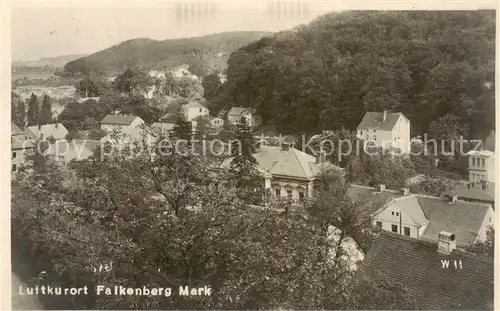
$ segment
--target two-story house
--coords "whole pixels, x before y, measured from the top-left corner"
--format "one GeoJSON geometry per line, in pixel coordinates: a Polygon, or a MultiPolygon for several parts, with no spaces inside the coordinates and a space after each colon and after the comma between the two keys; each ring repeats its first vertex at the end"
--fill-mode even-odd
{"type": "Polygon", "coordinates": [[[392,200],[377,211],[372,214],[373,225],[379,229],[410,237],[426,240],[435,241],[440,231],[453,232],[456,237],[458,246],[463,247],[469,245],[478,240],[485,241],[488,227],[493,225],[494,210],[491,205],[482,203],[461,201],[455,195],[451,198],[445,198],[410,194],[392,200]]]}
{"type": "Polygon", "coordinates": [[[234,124],[238,123],[243,116],[247,121],[248,125],[252,127],[258,126],[262,123],[262,119],[261,116],[256,113],[256,109],[255,108],[233,107],[228,111],[227,116],[227,118],[229,123],[234,124]]]}
{"type": "Polygon", "coordinates": [[[182,106],[181,110],[181,114],[184,120],[187,121],[192,121],[200,117],[207,116],[209,115],[209,111],[205,106],[198,102],[193,101],[189,103],[182,106]]]}
{"type": "Polygon", "coordinates": [[[467,153],[469,160],[469,165],[468,169],[470,182],[479,182],[483,180],[491,183],[495,182],[495,156],[494,152],[486,150],[476,151],[475,150],[467,153]]]}
{"type": "Polygon", "coordinates": [[[103,119],[100,123],[102,130],[109,132],[117,130],[121,131],[127,128],[135,128],[140,126],[144,124],[144,121],[140,117],[131,115],[111,114],[103,118],[103,119]]]}
{"type": "Polygon", "coordinates": [[[410,120],[401,113],[390,113],[386,111],[382,112],[367,112],[361,121],[357,128],[357,138],[375,146],[382,147],[383,149],[394,148],[400,149],[402,153],[408,153],[410,150],[410,120]]]}

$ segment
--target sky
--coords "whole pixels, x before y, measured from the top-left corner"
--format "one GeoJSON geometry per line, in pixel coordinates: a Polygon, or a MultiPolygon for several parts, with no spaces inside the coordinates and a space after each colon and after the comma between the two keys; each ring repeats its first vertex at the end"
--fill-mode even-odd
{"type": "Polygon", "coordinates": [[[138,38],[148,38],[162,40],[173,38],[197,36],[220,32],[241,30],[258,31],[278,31],[292,28],[298,25],[309,22],[318,16],[335,10],[333,2],[319,2],[315,3],[287,2],[279,0],[282,4],[278,6],[277,1],[261,2],[222,1],[209,3],[197,2],[162,3],[154,2],[148,5],[134,3],[122,4],[118,6],[108,3],[71,5],[51,4],[44,5],[28,3],[17,4],[12,8],[11,23],[12,61],[29,61],[47,57],[71,54],[87,54],[99,51],[129,39],[138,38]]]}

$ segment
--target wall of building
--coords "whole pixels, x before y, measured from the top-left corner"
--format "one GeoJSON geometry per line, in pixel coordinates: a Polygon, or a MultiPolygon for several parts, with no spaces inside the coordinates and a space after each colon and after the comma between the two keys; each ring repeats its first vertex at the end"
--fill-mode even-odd
{"type": "Polygon", "coordinates": [[[495,182],[495,157],[493,156],[487,157],[475,155],[469,155],[469,181],[473,182],[474,181],[476,182],[482,179],[489,182],[495,182]]]}
{"type": "Polygon", "coordinates": [[[280,196],[285,198],[289,197],[288,191],[291,191],[291,198],[295,200],[300,200],[300,193],[301,191],[306,199],[310,192],[309,183],[308,181],[304,182],[297,181],[281,180],[276,178],[272,178],[271,185],[272,192],[276,197],[278,190],[280,196]]]}
{"type": "Polygon", "coordinates": [[[408,122],[405,118],[401,116],[393,129],[392,138],[395,142],[395,145],[399,148],[400,148],[403,153],[408,153],[410,150],[410,141],[411,137],[410,130],[410,122],[408,122]]]}
{"type": "Polygon", "coordinates": [[[397,233],[403,235],[404,235],[404,227],[410,228],[410,237],[418,238],[418,227],[412,219],[407,215],[401,211],[400,207],[396,204],[390,204],[382,211],[378,214],[374,216],[373,221],[373,225],[376,226],[378,221],[382,223],[382,229],[386,231],[392,232],[392,225],[396,225],[398,228],[397,233]]]}
{"type": "Polygon", "coordinates": [[[493,226],[494,222],[494,210],[490,207],[487,212],[484,219],[480,229],[479,230],[478,235],[478,239],[481,241],[485,241],[487,237],[487,233],[489,226],[493,226]]]}
{"type": "Polygon", "coordinates": [[[183,111],[184,117],[186,121],[190,121],[200,116],[208,116],[209,113],[207,109],[205,108],[183,108],[183,111]]]}

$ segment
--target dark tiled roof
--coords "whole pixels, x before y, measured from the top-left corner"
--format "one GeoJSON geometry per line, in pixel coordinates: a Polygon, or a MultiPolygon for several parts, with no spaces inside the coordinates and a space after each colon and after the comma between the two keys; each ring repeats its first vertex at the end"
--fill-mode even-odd
{"type": "Polygon", "coordinates": [[[450,197],[452,196],[456,196],[460,199],[468,200],[473,201],[477,201],[494,202],[495,198],[495,187],[494,183],[490,183],[489,188],[484,190],[480,187],[477,186],[469,188],[467,186],[463,187],[458,187],[447,191],[442,194],[450,197]]]}
{"type": "Polygon", "coordinates": [[[383,231],[374,241],[361,266],[360,273],[379,272],[394,280],[403,284],[418,297],[418,301],[424,309],[448,309],[493,310],[493,282],[494,270],[493,261],[488,258],[455,250],[449,255],[442,255],[437,252],[437,243],[428,242],[383,231]],[[441,260],[450,260],[450,268],[443,268],[441,260]],[[462,263],[462,269],[456,269],[453,264],[455,260],[462,263]]]}
{"type": "Polygon", "coordinates": [[[128,125],[132,123],[136,118],[139,118],[137,116],[125,115],[108,115],[99,123],[104,124],[111,124],[124,125],[128,125]]]}
{"type": "Polygon", "coordinates": [[[383,112],[366,112],[366,113],[362,120],[356,129],[359,129],[392,130],[395,125],[400,117],[402,116],[407,119],[402,113],[391,113],[387,112],[387,116],[385,122],[383,120],[383,112]]]}
{"type": "Polygon", "coordinates": [[[429,222],[428,226],[421,237],[424,239],[437,240],[439,231],[445,231],[453,233],[456,235],[457,246],[464,246],[468,245],[474,241],[485,218],[489,205],[485,204],[459,201],[452,203],[444,199],[431,197],[417,196],[419,204],[429,222]]]}

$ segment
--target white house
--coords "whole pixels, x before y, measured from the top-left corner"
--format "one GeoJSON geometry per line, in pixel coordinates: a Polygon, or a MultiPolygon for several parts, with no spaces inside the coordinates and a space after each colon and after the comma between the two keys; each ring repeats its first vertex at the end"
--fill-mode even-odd
{"type": "Polygon", "coordinates": [[[185,121],[191,121],[199,117],[205,116],[209,116],[209,112],[207,108],[198,102],[190,102],[190,103],[183,105],[181,109],[181,113],[185,121]]]}
{"type": "Polygon", "coordinates": [[[410,120],[401,113],[390,113],[386,111],[382,112],[367,112],[361,121],[357,128],[357,138],[385,149],[393,147],[400,149],[402,153],[408,153],[410,150],[410,120]]]}
{"type": "Polygon", "coordinates": [[[101,126],[101,129],[108,132],[116,130],[116,129],[121,130],[125,128],[131,128],[138,127],[144,124],[144,122],[141,118],[137,116],[127,115],[114,114],[110,114],[103,118],[104,119],[100,122],[101,126]]]}
{"type": "Polygon", "coordinates": [[[244,117],[247,121],[248,124],[253,127],[261,124],[262,120],[261,116],[256,113],[256,109],[255,108],[233,107],[228,111],[227,117],[229,122],[233,124],[234,124],[240,121],[241,117],[244,117]]]}
{"type": "Polygon", "coordinates": [[[455,234],[457,241],[457,246],[466,246],[478,240],[485,240],[488,227],[493,225],[493,216],[494,212],[491,205],[477,202],[469,202],[458,200],[456,196],[449,198],[445,198],[410,194],[392,200],[377,211],[372,214],[373,225],[379,229],[402,235],[425,240],[436,241],[439,232],[446,231],[455,234]]]}
{"type": "Polygon", "coordinates": [[[468,152],[469,162],[468,173],[469,171],[469,182],[478,182],[482,181],[491,182],[495,182],[495,156],[494,152],[486,150],[480,151],[472,151],[468,152]]]}

